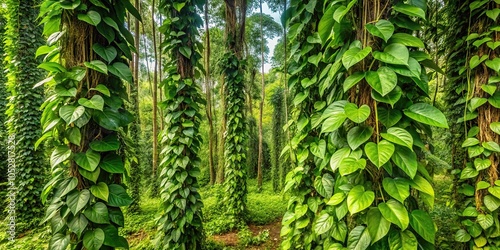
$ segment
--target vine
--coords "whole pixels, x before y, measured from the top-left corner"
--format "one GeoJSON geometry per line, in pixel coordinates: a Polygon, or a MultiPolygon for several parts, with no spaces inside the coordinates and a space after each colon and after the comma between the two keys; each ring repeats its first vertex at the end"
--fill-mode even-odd
{"type": "Polygon", "coordinates": [[[465,166],[460,172],[460,186],[458,190],[464,199],[464,208],[461,215],[464,228],[457,231],[455,241],[467,243],[470,248],[495,248],[500,246],[500,242],[495,238],[500,235],[498,217],[500,202],[500,183],[498,179],[498,168],[500,161],[500,106],[500,60],[498,56],[498,48],[500,44],[500,30],[497,19],[500,12],[500,1],[472,1],[467,4],[469,15],[468,34],[465,38],[467,55],[464,68],[460,73],[464,74],[467,80],[467,93],[463,120],[467,130],[467,137],[463,142],[461,146],[467,150],[468,161],[465,166]]]}
{"type": "Polygon", "coordinates": [[[314,1],[293,3],[286,13],[294,13],[288,19],[292,44],[289,86],[295,91],[293,117],[295,132],[291,147],[297,157],[297,166],[287,176],[286,190],[292,190],[292,196],[283,219],[282,236],[286,236],[282,244],[282,248],[314,248],[318,246],[329,249],[339,249],[346,247],[353,249],[433,249],[435,229],[430,216],[421,206],[433,207],[434,201],[434,191],[430,183],[431,179],[424,165],[418,161],[416,152],[424,148],[423,137],[431,135],[430,126],[448,128],[446,118],[439,110],[423,101],[429,95],[428,79],[425,67],[439,70],[427,54],[423,52],[424,42],[411,34],[420,28],[420,20],[425,19],[426,4],[422,1],[363,1],[352,0],[330,2],[314,1]]]}
{"type": "Polygon", "coordinates": [[[38,8],[34,8],[41,2],[37,0],[22,1],[18,0],[9,0],[5,2],[8,10],[6,14],[5,50],[6,54],[5,63],[7,75],[7,89],[10,93],[6,111],[7,119],[6,123],[9,135],[15,135],[15,160],[17,167],[16,189],[18,189],[15,202],[18,222],[25,222],[23,229],[19,223],[18,228],[22,231],[39,222],[39,218],[43,216],[43,206],[39,198],[43,187],[45,171],[47,171],[47,165],[42,151],[35,151],[35,143],[41,134],[39,120],[41,113],[36,107],[40,106],[43,101],[43,89],[33,89],[34,85],[44,78],[44,71],[35,67],[41,62],[34,57],[37,47],[43,44],[42,31],[41,27],[37,25],[38,8]]]}
{"type": "Polygon", "coordinates": [[[165,94],[165,101],[161,104],[165,109],[165,128],[161,134],[161,142],[164,146],[161,153],[160,172],[159,176],[161,180],[160,190],[163,206],[163,212],[157,223],[160,233],[156,244],[157,248],[166,249],[201,249],[204,241],[202,222],[202,205],[201,197],[197,190],[198,186],[197,178],[200,174],[199,165],[201,161],[198,155],[202,140],[199,130],[201,122],[201,115],[200,106],[203,102],[199,87],[195,81],[201,75],[199,71],[203,68],[200,64],[201,55],[199,51],[202,45],[197,41],[198,29],[203,23],[201,17],[197,14],[197,10],[201,10],[205,0],[161,0],[160,5],[160,10],[165,11],[168,17],[160,28],[161,32],[165,35],[164,46],[164,51],[169,51],[171,60],[167,63],[166,68],[168,77],[161,83],[165,94]]]}
{"type": "Polygon", "coordinates": [[[43,222],[50,222],[52,236],[49,242],[49,249],[65,249],[71,244],[73,248],[79,249],[128,248],[127,240],[118,234],[118,228],[124,226],[124,215],[119,207],[131,205],[132,200],[127,193],[121,178],[127,178],[130,166],[124,158],[126,126],[135,118],[123,107],[127,94],[122,79],[132,84],[132,75],[126,59],[131,60],[131,47],[134,39],[124,25],[126,10],[139,19],[139,14],[128,1],[90,0],[56,1],[46,0],[41,4],[40,13],[44,27],[44,34],[48,37],[47,44],[37,49],[36,56],[44,56],[44,61],[39,67],[49,71],[49,77],[36,85],[46,84],[51,94],[42,105],[43,112],[41,119],[44,135],[37,141],[37,145],[48,138],[52,148],[50,163],[52,171],[52,179],[47,183],[41,196],[43,202],[50,201],[43,222]]]}
{"type": "Polygon", "coordinates": [[[284,110],[284,89],[279,86],[271,96],[270,102],[273,108],[272,119],[272,127],[271,131],[272,137],[272,142],[271,159],[272,163],[271,165],[272,169],[271,170],[272,186],[274,191],[282,190],[284,182],[285,169],[285,163],[280,160],[280,154],[284,146],[285,142],[282,138],[285,136],[283,132],[284,110]]]}

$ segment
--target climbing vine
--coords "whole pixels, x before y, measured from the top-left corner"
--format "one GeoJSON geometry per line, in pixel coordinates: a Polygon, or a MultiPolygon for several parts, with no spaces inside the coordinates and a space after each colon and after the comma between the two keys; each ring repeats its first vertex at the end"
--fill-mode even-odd
{"type": "Polygon", "coordinates": [[[448,128],[446,118],[438,109],[424,102],[429,93],[426,68],[439,70],[423,49],[425,44],[411,33],[421,28],[419,23],[425,18],[426,1],[364,1],[352,0],[328,2],[319,1],[293,2],[287,12],[290,38],[292,43],[289,86],[295,93],[293,100],[292,123],[288,128],[296,130],[291,146],[286,148],[295,152],[297,165],[287,176],[286,190],[291,190],[292,194],[282,225],[283,248],[314,248],[318,246],[328,249],[341,249],[345,247],[352,249],[433,249],[435,230],[431,217],[423,208],[434,206],[434,191],[430,182],[431,178],[422,162],[418,161],[416,152],[424,148],[425,136],[431,136],[430,126],[448,128]]]}
{"type": "Polygon", "coordinates": [[[461,145],[467,150],[468,161],[465,166],[459,173],[461,182],[458,190],[464,199],[464,208],[461,214],[463,229],[458,230],[455,236],[456,241],[467,243],[470,248],[495,248],[500,246],[500,242],[496,238],[499,234],[498,214],[500,205],[500,182],[498,178],[498,168],[500,161],[500,89],[500,58],[498,58],[498,48],[500,44],[500,30],[497,19],[500,12],[500,1],[471,1],[466,7],[469,14],[468,33],[465,38],[465,47],[467,52],[466,60],[460,73],[467,79],[464,115],[462,119],[465,123],[467,132],[466,138],[461,145]]]}
{"type": "Polygon", "coordinates": [[[284,116],[284,92],[282,87],[278,87],[275,91],[271,96],[270,102],[273,108],[272,117],[272,126],[271,133],[272,137],[271,164],[272,169],[271,170],[272,186],[274,191],[282,190],[285,178],[285,162],[281,159],[280,161],[280,154],[283,149],[285,143],[283,130],[284,116]]]}
{"type": "Polygon", "coordinates": [[[241,1],[227,0],[226,2],[226,52],[221,60],[222,70],[224,77],[225,105],[225,120],[226,124],[224,148],[225,176],[225,192],[224,203],[227,207],[227,214],[238,223],[243,218],[243,214],[246,209],[246,202],[247,190],[246,179],[247,175],[246,162],[246,144],[248,131],[246,126],[245,107],[245,91],[244,76],[245,62],[243,59],[243,46],[245,30],[246,0],[241,1]]]}
{"type": "Polygon", "coordinates": [[[161,134],[163,149],[161,153],[160,172],[159,176],[161,180],[160,191],[163,205],[161,218],[157,222],[159,232],[157,244],[157,248],[164,249],[201,249],[204,241],[202,222],[202,205],[201,197],[197,190],[198,186],[197,178],[200,174],[199,165],[201,161],[198,155],[202,141],[199,129],[201,121],[201,115],[200,106],[203,102],[200,90],[195,80],[200,77],[202,67],[199,62],[201,58],[201,45],[197,40],[199,27],[204,23],[196,11],[202,9],[205,0],[161,0],[160,5],[160,10],[165,11],[168,17],[160,28],[165,37],[164,50],[170,52],[170,61],[166,64],[167,78],[161,84],[165,94],[165,101],[161,104],[165,109],[165,120],[166,126],[161,134]]]}
{"type": "Polygon", "coordinates": [[[127,206],[132,202],[121,179],[128,177],[129,165],[124,157],[125,128],[135,118],[123,107],[126,96],[126,90],[122,80],[132,83],[132,76],[126,59],[131,60],[131,47],[134,39],[124,26],[126,10],[139,19],[139,14],[128,1],[90,0],[56,1],[46,0],[41,4],[40,13],[44,27],[43,33],[48,37],[47,44],[39,48],[35,55],[44,57],[44,62],[38,66],[49,72],[49,77],[37,85],[45,84],[50,89],[50,95],[42,105],[43,113],[41,119],[43,134],[37,144],[47,139],[52,148],[50,160],[52,179],[47,183],[41,196],[43,202],[49,202],[44,222],[50,222],[52,236],[49,242],[49,249],[66,249],[70,244],[77,249],[89,249],[128,248],[127,240],[118,234],[118,228],[124,226],[124,217],[120,207],[127,206]]]}
{"type": "Polygon", "coordinates": [[[36,223],[43,214],[43,206],[39,198],[42,191],[45,172],[47,168],[42,151],[35,151],[35,143],[41,134],[39,119],[41,112],[38,108],[43,101],[43,89],[33,89],[34,85],[44,78],[44,71],[35,67],[41,62],[33,57],[38,47],[43,44],[42,29],[37,24],[38,9],[35,7],[41,2],[36,0],[23,1],[17,0],[7,0],[5,36],[5,48],[6,55],[5,62],[7,77],[7,90],[10,94],[6,112],[8,133],[3,134],[15,135],[15,159],[17,172],[16,185],[17,191],[16,200],[17,222],[26,222],[28,227],[36,223]]]}

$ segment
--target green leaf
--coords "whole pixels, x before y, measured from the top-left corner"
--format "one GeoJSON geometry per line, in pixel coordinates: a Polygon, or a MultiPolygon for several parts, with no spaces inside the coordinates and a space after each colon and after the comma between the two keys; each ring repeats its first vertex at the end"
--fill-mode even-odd
{"type": "Polygon", "coordinates": [[[94,196],[107,202],[108,200],[109,194],[109,190],[107,184],[103,182],[100,182],[96,185],[94,185],[90,187],[90,190],[91,192],[94,196]]]}
{"type": "Polygon", "coordinates": [[[367,56],[369,55],[372,50],[372,48],[371,47],[367,47],[362,50],[361,49],[357,47],[353,47],[345,52],[342,57],[342,62],[344,66],[347,70],[353,66],[354,65],[361,61],[367,56]]]}
{"type": "Polygon", "coordinates": [[[393,24],[389,21],[381,19],[377,23],[373,24],[367,24],[366,27],[367,31],[371,34],[378,37],[383,39],[386,43],[390,37],[393,35],[394,29],[395,29],[393,24]]]}
{"type": "Polygon", "coordinates": [[[85,210],[84,214],[87,218],[89,220],[95,223],[102,224],[109,224],[109,220],[110,220],[107,206],[103,203],[98,201],[95,205],[85,210]]]}
{"type": "Polygon", "coordinates": [[[100,250],[103,245],[105,237],[105,235],[104,231],[100,228],[95,228],[97,229],[87,231],[84,236],[83,239],[83,244],[86,249],[91,250],[100,250]]]}
{"type": "Polygon", "coordinates": [[[448,126],[446,118],[442,112],[433,106],[426,103],[418,103],[414,104],[405,110],[404,113],[406,116],[418,122],[433,126],[444,128],[448,128],[448,126]]]}
{"type": "Polygon", "coordinates": [[[110,95],[111,95],[109,90],[106,86],[102,84],[98,84],[95,88],[91,88],[90,90],[94,90],[99,92],[105,95],[106,96],[110,97],[110,95]]]}
{"type": "Polygon", "coordinates": [[[106,129],[114,131],[118,131],[119,128],[124,126],[128,124],[124,124],[123,120],[128,113],[124,113],[124,111],[120,110],[116,110],[108,107],[104,107],[103,111],[100,111],[94,112],[93,117],[96,122],[102,127],[106,129]]]}
{"type": "Polygon", "coordinates": [[[459,242],[463,242],[465,243],[470,241],[471,239],[471,237],[469,233],[463,229],[459,229],[455,235],[455,241],[459,242]]]}
{"type": "Polygon", "coordinates": [[[103,171],[104,170],[109,173],[124,173],[125,170],[123,162],[120,156],[116,154],[107,154],[103,159],[100,165],[99,165],[103,171]]]}
{"type": "Polygon", "coordinates": [[[366,154],[368,158],[373,164],[379,168],[383,165],[389,161],[395,150],[395,148],[393,144],[385,140],[382,140],[377,144],[370,142],[366,144],[364,149],[366,154]]]}
{"type": "Polygon", "coordinates": [[[99,141],[94,141],[89,144],[90,148],[95,151],[100,152],[115,151],[119,149],[120,145],[120,144],[116,135],[110,135],[99,141]]]}
{"type": "Polygon", "coordinates": [[[484,203],[487,209],[491,212],[493,212],[497,210],[500,206],[500,199],[497,198],[491,195],[486,195],[484,198],[484,203]]]}
{"type": "Polygon", "coordinates": [[[498,109],[500,109],[500,92],[496,92],[494,95],[488,98],[488,101],[490,105],[498,109]]]}
{"type": "Polygon", "coordinates": [[[349,233],[348,238],[348,249],[353,250],[363,250],[367,249],[370,245],[371,241],[371,237],[368,229],[363,226],[357,226],[349,233]]]}
{"type": "Polygon", "coordinates": [[[484,148],[488,150],[494,152],[498,152],[496,153],[500,152],[500,147],[496,142],[492,141],[487,141],[489,142],[483,142],[482,145],[484,148]]]}
{"type": "Polygon", "coordinates": [[[418,168],[417,163],[417,158],[415,153],[409,149],[405,147],[396,147],[396,149],[392,157],[392,159],[397,166],[402,170],[412,179],[415,177],[418,168]]]}
{"type": "Polygon", "coordinates": [[[408,182],[404,179],[400,178],[397,178],[393,179],[389,177],[385,177],[383,181],[383,187],[386,192],[392,197],[402,203],[408,198],[410,194],[408,182]]]}
{"type": "Polygon", "coordinates": [[[70,236],[69,234],[67,235],[59,233],[56,233],[56,234],[52,236],[49,242],[49,249],[54,250],[67,250],[68,247],[70,243],[70,236]]]}
{"type": "Polygon", "coordinates": [[[470,167],[465,167],[461,172],[460,178],[461,180],[466,179],[473,178],[477,176],[479,172],[474,168],[470,167]]]}
{"type": "Polygon", "coordinates": [[[346,78],[343,84],[344,93],[345,92],[347,92],[349,90],[364,78],[365,78],[365,72],[355,72],[355,73],[346,78]]]}
{"type": "Polygon", "coordinates": [[[358,109],[357,105],[352,103],[347,103],[344,108],[345,113],[349,119],[356,123],[361,123],[363,122],[369,117],[370,113],[370,109],[368,105],[363,105],[358,109]]]}
{"type": "Polygon", "coordinates": [[[471,112],[475,110],[487,102],[487,100],[488,99],[484,98],[475,97],[471,99],[469,103],[471,112]]]}
{"type": "Polygon", "coordinates": [[[467,147],[474,146],[479,144],[479,140],[476,138],[468,138],[463,142],[462,147],[467,147]]]}
{"type": "Polygon", "coordinates": [[[128,195],[126,191],[121,185],[116,184],[112,184],[108,186],[109,190],[109,200],[108,202],[109,206],[117,207],[126,206],[130,205],[132,202],[132,198],[128,195]]]}
{"type": "Polygon", "coordinates": [[[55,88],[55,90],[56,94],[60,97],[75,97],[77,93],[77,89],[73,87],[74,88],[67,89],[64,87],[60,85],[57,85],[55,88]]]}
{"type": "Polygon", "coordinates": [[[398,43],[404,45],[408,47],[412,47],[423,48],[425,47],[424,44],[419,38],[407,33],[397,33],[393,35],[389,41],[389,43],[398,43]]]}
{"type": "Polygon", "coordinates": [[[326,133],[335,131],[341,127],[345,121],[347,117],[347,116],[342,108],[341,112],[336,113],[336,115],[334,115],[328,118],[323,122],[322,126],[321,133],[326,133]]]}
{"type": "Polygon", "coordinates": [[[373,128],[369,126],[358,126],[353,128],[348,132],[347,139],[348,143],[352,150],[356,149],[369,139],[372,136],[373,132],[373,128]]]}
{"type": "Polygon", "coordinates": [[[92,69],[96,71],[104,74],[108,74],[108,67],[106,64],[99,60],[93,60],[95,61],[88,62],[84,62],[84,65],[88,68],[92,69]]]}
{"type": "Polygon", "coordinates": [[[485,189],[491,186],[490,185],[490,184],[484,181],[480,181],[476,183],[476,190],[480,190],[485,189]]]}
{"type": "Polygon", "coordinates": [[[100,154],[95,152],[91,149],[90,149],[85,153],[77,153],[74,158],[76,163],[81,167],[86,170],[92,172],[96,169],[99,163],[101,158],[100,154]]]}
{"type": "Polygon", "coordinates": [[[108,69],[110,73],[121,78],[122,79],[130,83],[134,82],[133,81],[133,77],[131,73],[130,68],[125,64],[121,62],[116,62],[111,65],[108,65],[108,69]]]}
{"type": "Polygon", "coordinates": [[[382,138],[383,138],[391,142],[399,145],[404,146],[412,150],[413,146],[413,138],[411,134],[407,131],[404,129],[397,127],[392,127],[387,130],[387,133],[381,133],[382,138]]]}
{"type": "Polygon", "coordinates": [[[90,10],[92,11],[88,11],[87,14],[78,14],[78,19],[92,25],[93,26],[97,26],[101,21],[101,16],[98,12],[94,11],[90,10]]]}
{"type": "Polygon", "coordinates": [[[335,182],[334,178],[328,173],[327,173],[325,174],[324,174],[321,180],[322,185],[324,190],[325,190],[325,195],[323,196],[327,199],[328,199],[332,196],[334,188],[335,182]]]}
{"type": "MultiPolygon", "coordinates": [[[[388,109],[378,106],[377,109],[379,120],[385,127],[389,127],[389,128],[395,125],[400,121],[402,117],[402,113],[397,109],[392,109],[388,108],[388,109]]],[[[372,90],[372,94],[374,93],[372,90]]]]}
{"type": "Polygon", "coordinates": [[[401,44],[398,43],[394,43],[389,45],[384,49],[384,52],[375,51],[372,53],[374,58],[382,62],[384,62],[390,64],[400,65],[404,65],[408,66],[409,54],[408,48],[405,46],[401,44]]]}
{"type": "Polygon", "coordinates": [[[341,193],[337,193],[332,196],[327,203],[327,205],[334,206],[335,206],[341,203],[345,200],[346,196],[344,192],[339,192],[341,193]]]}
{"type": "Polygon", "coordinates": [[[74,107],[76,106],[69,105],[65,105],[59,109],[59,115],[67,124],[71,124],[83,115],[85,111],[85,108],[82,106],[74,107]]]}
{"type": "Polygon", "coordinates": [[[68,141],[69,141],[74,144],[80,146],[81,140],[81,133],[79,129],[75,127],[71,128],[70,128],[65,132],[67,133],[67,137],[68,141]]]}
{"type": "Polygon", "coordinates": [[[64,145],[60,145],[55,148],[51,155],[50,162],[51,165],[54,169],[54,167],[68,159],[71,155],[72,153],[68,146],[64,145]]]}
{"type": "Polygon", "coordinates": [[[378,241],[386,236],[390,229],[391,223],[383,217],[378,208],[371,208],[368,212],[366,218],[367,228],[370,234],[372,240],[372,244],[378,241]]]}
{"type": "Polygon", "coordinates": [[[90,180],[94,183],[96,183],[98,178],[100,174],[100,168],[96,168],[95,170],[91,172],[86,170],[82,168],[78,168],[79,173],[84,177],[89,180],[90,180]]]}
{"type": "Polygon", "coordinates": [[[407,230],[401,232],[394,230],[389,235],[388,241],[389,243],[389,249],[392,250],[402,250],[400,249],[409,250],[417,250],[418,244],[418,242],[415,236],[411,231],[407,230]]]}
{"type": "Polygon", "coordinates": [[[488,192],[497,198],[500,198],[500,187],[496,186],[492,187],[490,187],[488,188],[488,192]]]}
{"type": "Polygon", "coordinates": [[[492,131],[499,135],[500,135],[500,122],[494,122],[490,123],[490,126],[489,126],[492,131]]]}
{"type": "Polygon", "coordinates": [[[334,19],[332,18],[334,13],[334,11],[338,8],[334,5],[329,5],[328,9],[325,11],[323,16],[322,16],[318,25],[318,32],[320,37],[322,41],[326,41],[331,34],[335,23],[334,19]]]}
{"type": "Polygon", "coordinates": [[[478,55],[473,55],[469,61],[469,67],[471,70],[475,68],[488,58],[488,56],[487,55],[483,55],[480,59],[478,55]]]}
{"type": "Polygon", "coordinates": [[[92,47],[95,53],[97,54],[103,59],[107,62],[110,63],[117,57],[117,51],[115,47],[111,46],[109,46],[105,47],[97,43],[95,43],[92,47]]]}
{"type": "Polygon", "coordinates": [[[496,85],[492,84],[484,84],[486,85],[482,85],[481,88],[482,90],[491,95],[495,95],[493,94],[495,93],[497,89],[496,85]]]}
{"type": "Polygon", "coordinates": [[[491,165],[491,161],[489,159],[485,159],[478,158],[474,159],[474,165],[477,171],[483,170],[489,168],[491,165]]]}
{"type": "Polygon", "coordinates": [[[364,159],[358,159],[351,157],[347,157],[343,159],[342,159],[339,166],[339,171],[342,176],[347,176],[345,175],[351,174],[355,172],[359,169],[364,169],[366,165],[366,160],[364,159]]]}
{"type": "Polygon", "coordinates": [[[90,197],[90,193],[88,189],[84,189],[80,191],[74,191],[68,194],[66,198],[66,203],[69,208],[73,214],[77,214],[80,211],[86,206],[89,201],[90,197]]]}
{"type": "Polygon", "coordinates": [[[79,237],[80,237],[83,232],[86,228],[88,224],[88,221],[83,214],[79,214],[79,215],[74,217],[68,224],[68,228],[79,237]]]}
{"type": "Polygon", "coordinates": [[[482,228],[486,230],[487,229],[494,225],[494,219],[492,215],[488,214],[479,214],[477,217],[477,221],[481,226],[482,228]]]}
{"type": "Polygon", "coordinates": [[[366,80],[373,89],[383,96],[387,95],[389,93],[396,87],[397,83],[397,76],[395,72],[391,68],[383,66],[379,68],[376,72],[370,71],[366,73],[366,80]]]}
{"type": "Polygon", "coordinates": [[[494,70],[495,72],[500,73],[500,58],[497,57],[492,60],[486,60],[485,63],[486,66],[494,70]]]}
{"type": "Polygon", "coordinates": [[[395,200],[391,199],[386,202],[383,202],[379,203],[378,207],[380,211],[384,218],[392,223],[396,224],[398,226],[403,230],[404,230],[408,227],[409,221],[408,213],[406,209],[402,204],[395,200]]]}
{"type": "Polygon", "coordinates": [[[495,23],[497,18],[500,13],[500,9],[498,8],[493,8],[495,9],[488,10],[485,12],[488,17],[491,18],[495,23]]]}
{"type": "Polygon", "coordinates": [[[181,12],[182,8],[185,6],[186,2],[175,2],[174,1],[173,6],[177,12],[181,12]]]}
{"type": "Polygon", "coordinates": [[[435,240],[435,230],[433,222],[431,217],[425,212],[421,210],[413,210],[411,213],[410,220],[410,224],[411,226],[422,238],[430,243],[434,244],[435,240]]]}
{"type": "Polygon", "coordinates": [[[405,14],[409,16],[413,16],[422,18],[422,19],[426,20],[425,13],[422,9],[411,5],[399,3],[397,5],[393,6],[393,9],[398,12],[405,14]]]}
{"type": "Polygon", "coordinates": [[[90,100],[86,98],[80,98],[78,101],[79,104],[87,108],[98,110],[102,111],[104,107],[104,99],[99,95],[94,95],[90,100]]]}
{"type": "Polygon", "coordinates": [[[416,175],[412,181],[410,181],[410,185],[414,188],[422,192],[431,196],[432,198],[435,195],[434,190],[431,184],[423,177],[419,175],[416,175]]]}
{"type": "Polygon", "coordinates": [[[330,160],[330,166],[334,174],[339,167],[342,160],[350,155],[351,151],[349,148],[345,147],[346,148],[341,148],[336,151],[332,156],[330,160]]]}
{"type": "Polygon", "coordinates": [[[347,203],[348,209],[352,216],[354,214],[362,211],[369,207],[373,202],[375,198],[375,195],[373,191],[365,191],[365,188],[361,185],[360,185],[353,187],[349,192],[347,198],[347,203]]]}
{"type": "Polygon", "coordinates": [[[185,57],[187,58],[191,58],[192,51],[190,47],[186,46],[183,46],[179,48],[179,52],[185,57]]]}
{"type": "Polygon", "coordinates": [[[347,234],[347,226],[345,222],[346,221],[339,221],[333,224],[331,231],[331,236],[332,234],[333,238],[339,241],[344,242],[346,238],[347,234]]]}
{"type": "Polygon", "coordinates": [[[325,233],[328,232],[333,225],[334,223],[334,217],[328,214],[329,213],[324,213],[318,218],[314,225],[314,230],[317,235],[320,235],[325,233]]]}

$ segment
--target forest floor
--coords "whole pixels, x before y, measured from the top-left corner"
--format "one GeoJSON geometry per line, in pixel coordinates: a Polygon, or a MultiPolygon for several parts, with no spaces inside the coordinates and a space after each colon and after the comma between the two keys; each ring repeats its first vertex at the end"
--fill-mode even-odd
{"type": "MultiPolygon", "coordinates": [[[[279,249],[281,224],[281,218],[286,210],[288,196],[273,192],[270,183],[265,183],[262,192],[257,192],[255,180],[249,180],[248,208],[247,217],[248,225],[237,226],[237,230],[229,230],[233,226],[226,221],[218,199],[223,196],[224,192],[221,186],[200,189],[204,204],[203,212],[204,220],[204,228],[207,239],[208,249],[243,249],[264,250],[279,249]]],[[[450,203],[452,191],[452,181],[447,174],[438,174],[434,178],[436,196],[435,207],[430,211],[438,230],[436,237],[436,249],[455,249],[456,245],[453,240],[453,236],[460,225],[457,222],[458,213],[450,203]]],[[[160,207],[160,202],[158,198],[144,198],[141,202],[141,212],[135,214],[125,213],[126,226],[119,231],[128,239],[131,250],[146,250],[153,249],[153,241],[156,232],[155,221],[156,215],[160,207]]],[[[47,249],[47,243],[50,238],[50,230],[48,226],[25,230],[15,242],[7,242],[6,225],[5,220],[0,222],[0,250],[38,250],[47,249]]]]}

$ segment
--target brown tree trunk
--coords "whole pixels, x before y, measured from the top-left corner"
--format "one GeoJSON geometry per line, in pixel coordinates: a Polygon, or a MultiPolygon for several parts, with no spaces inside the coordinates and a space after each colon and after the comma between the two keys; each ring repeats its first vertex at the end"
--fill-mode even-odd
{"type": "Polygon", "coordinates": [[[263,126],[262,122],[263,118],[263,110],[265,98],[265,90],[264,67],[264,44],[263,27],[262,14],[263,16],[262,5],[262,0],[260,0],[260,18],[261,52],[261,99],[259,107],[259,133],[258,156],[258,167],[257,172],[258,190],[260,191],[262,188],[262,175],[263,153],[263,126]]]}
{"type": "Polygon", "coordinates": [[[210,53],[211,55],[210,46],[210,36],[208,20],[208,8],[209,2],[206,0],[205,5],[204,11],[205,23],[205,68],[206,74],[205,78],[206,98],[206,113],[208,121],[209,129],[208,133],[209,147],[209,154],[208,156],[209,160],[209,164],[210,180],[209,184],[212,185],[215,183],[215,171],[213,155],[214,155],[214,131],[212,110],[210,73],[211,75],[210,66],[210,53]]]}
{"type": "Polygon", "coordinates": [[[152,88],[153,108],[153,118],[152,122],[153,124],[152,128],[153,136],[153,150],[152,148],[153,154],[152,166],[153,172],[153,185],[156,186],[156,180],[158,161],[158,121],[157,123],[158,115],[157,100],[158,78],[158,57],[156,35],[155,14],[154,15],[155,9],[155,0],[152,0],[152,30],[154,53],[154,57],[155,61],[154,63],[153,84],[152,88]]]}

